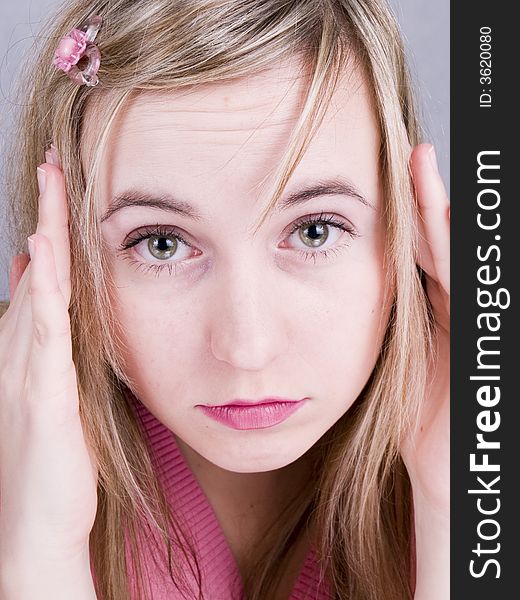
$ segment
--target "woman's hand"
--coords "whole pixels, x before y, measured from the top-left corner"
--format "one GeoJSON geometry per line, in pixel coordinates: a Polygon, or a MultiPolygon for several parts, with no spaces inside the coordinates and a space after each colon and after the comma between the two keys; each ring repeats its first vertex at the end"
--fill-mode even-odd
{"type": "MultiPolygon", "coordinates": [[[[88,550],[88,542],[97,508],[97,467],[86,444],[80,419],[76,372],[72,357],[72,343],[68,310],[70,298],[70,257],[68,227],[68,208],[63,177],[56,154],[50,153],[42,166],[47,184],[39,199],[39,214],[31,261],[24,255],[15,256],[10,275],[11,303],[0,321],[0,547],[1,582],[7,589],[20,574],[28,590],[32,589],[30,581],[34,577],[33,595],[18,593],[15,597],[51,597],[40,594],[54,574],[57,584],[69,570],[78,584],[83,577],[91,587],[88,550]],[[82,564],[86,573],[77,567],[82,564]]],[[[57,590],[54,598],[62,597],[57,590]]]]}
{"type": "Polygon", "coordinates": [[[421,144],[413,149],[410,160],[410,165],[419,207],[419,265],[426,273],[426,290],[432,305],[435,325],[434,336],[434,355],[430,357],[428,389],[420,410],[417,431],[411,432],[402,447],[402,455],[411,479],[415,500],[424,504],[428,509],[447,519],[449,515],[449,453],[450,367],[450,228],[449,202],[443,182],[437,170],[433,146],[421,144]]]}
{"type": "Polygon", "coordinates": [[[450,452],[449,435],[450,383],[450,206],[444,185],[438,171],[433,147],[427,144],[421,144],[413,149],[410,160],[410,166],[419,208],[419,265],[426,273],[426,290],[433,309],[434,325],[434,351],[428,366],[429,379],[426,396],[420,406],[417,430],[409,432],[401,450],[412,484],[416,546],[416,577],[415,600],[436,600],[449,597],[449,512],[450,452]]]}

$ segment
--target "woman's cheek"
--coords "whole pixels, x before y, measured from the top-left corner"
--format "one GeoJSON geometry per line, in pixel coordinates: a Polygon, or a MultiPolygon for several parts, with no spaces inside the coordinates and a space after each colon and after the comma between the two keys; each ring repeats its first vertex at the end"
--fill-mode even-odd
{"type": "Polygon", "coordinates": [[[389,316],[389,309],[385,305],[384,282],[384,274],[379,261],[371,265],[365,264],[356,269],[352,268],[348,278],[344,278],[324,306],[324,321],[320,323],[321,328],[330,332],[330,343],[331,355],[340,361],[342,357],[350,357],[345,367],[354,374],[358,368],[364,371],[372,369],[380,351],[389,316]]]}
{"type": "Polygon", "coordinates": [[[183,303],[173,299],[171,295],[162,298],[160,293],[143,294],[140,289],[127,289],[124,295],[120,295],[114,304],[115,316],[119,329],[119,334],[124,343],[123,348],[125,362],[133,377],[139,377],[141,372],[160,371],[168,370],[172,364],[178,364],[186,354],[186,347],[193,342],[194,329],[189,312],[183,308],[183,303]]]}

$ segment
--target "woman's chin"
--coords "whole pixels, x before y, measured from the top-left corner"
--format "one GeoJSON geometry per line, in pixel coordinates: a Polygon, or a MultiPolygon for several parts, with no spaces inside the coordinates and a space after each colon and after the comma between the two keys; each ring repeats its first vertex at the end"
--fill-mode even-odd
{"type": "Polygon", "coordinates": [[[212,444],[208,443],[201,444],[201,438],[197,435],[197,443],[189,446],[195,452],[216,466],[231,472],[242,473],[256,473],[272,471],[286,467],[299,459],[312,447],[315,440],[311,440],[307,443],[303,440],[297,440],[288,436],[281,442],[276,442],[272,439],[261,440],[259,436],[252,436],[248,439],[244,438],[234,443],[227,440],[218,441],[214,439],[212,444]]]}

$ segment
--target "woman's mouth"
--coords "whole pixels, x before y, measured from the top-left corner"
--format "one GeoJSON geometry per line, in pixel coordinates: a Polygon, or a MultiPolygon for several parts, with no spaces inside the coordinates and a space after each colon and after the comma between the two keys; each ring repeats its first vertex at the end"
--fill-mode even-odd
{"type": "Polygon", "coordinates": [[[282,422],[301,407],[309,398],[304,398],[300,400],[290,400],[266,398],[260,401],[254,401],[234,400],[227,404],[218,406],[197,405],[207,416],[233,429],[244,430],[258,429],[271,427],[282,422]]]}

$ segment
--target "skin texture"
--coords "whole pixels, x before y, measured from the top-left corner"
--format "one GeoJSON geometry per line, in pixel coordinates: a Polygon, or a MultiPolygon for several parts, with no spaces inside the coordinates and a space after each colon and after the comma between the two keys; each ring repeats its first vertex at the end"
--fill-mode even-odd
{"type": "MultiPolygon", "coordinates": [[[[370,209],[352,198],[327,196],[274,215],[253,238],[249,231],[267,200],[259,183],[277,163],[296,112],[297,88],[290,88],[279,108],[264,121],[294,71],[289,67],[239,86],[228,85],[191,94],[183,99],[167,96],[161,106],[146,101],[122,123],[103,165],[99,209],[102,214],[112,194],[137,183],[149,190],[168,191],[197,206],[206,219],[196,222],[154,209],[131,208],[114,215],[103,229],[117,290],[113,302],[128,343],[127,367],[138,383],[140,398],[157,417],[172,429],[217,513],[236,556],[244,550],[242,542],[268,516],[306,470],[305,452],[350,407],[372,370],[386,320],[382,258],[384,235],[379,216],[382,204],[377,173],[378,135],[362,81],[350,79],[331,105],[331,114],[298,168],[287,191],[309,178],[313,181],[337,174],[349,177],[375,208],[370,209]],[[193,407],[197,402],[220,403],[238,396],[256,398],[267,394],[308,395],[311,401],[281,425],[266,430],[235,431],[208,420],[193,407]],[[173,275],[138,272],[114,250],[132,230],[157,223],[176,227],[196,248],[182,257],[193,265],[173,275]],[[322,212],[350,220],[361,235],[329,259],[305,260],[296,252],[304,243],[283,233],[297,218],[322,212]]],[[[10,275],[11,305],[0,321],[0,451],[0,541],[0,557],[10,557],[9,584],[21,598],[59,591],[66,597],[78,592],[77,579],[72,585],[65,574],[87,573],[88,537],[95,511],[95,470],[81,434],[67,315],[70,294],[67,204],[60,164],[48,158],[42,166],[48,183],[39,198],[39,219],[31,261],[20,255],[13,262],[10,275]],[[45,548],[45,563],[36,565],[32,550],[45,548]],[[54,523],[68,524],[59,533],[54,523]],[[25,520],[18,516],[23,504],[25,520]]],[[[432,358],[430,387],[421,409],[420,427],[406,438],[401,450],[413,485],[417,542],[417,600],[448,598],[449,574],[449,384],[449,202],[428,143],[412,149],[410,165],[418,200],[421,241],[418,262],[427,274],[427,287],[436,324],[438,353],[432,358]]],[[[86,576],[83,597],[92,597],[91,579],[86,576]]]]}
{"type": "Polygon", "coordinates": [[[352,405],[372,373],[381,345],[391,306],[385,300],[383,201],[378,172],[379,132],[366,85],[359,73],[349,72],[337,90],[320,129],[287,186],[284,196],[306,185],[341,176],[355,186],[371,206],[345,195],[321,195],[299,206],[274,212],[255,235],[253,230],[269,200],[268,191],[299,113],[306,83],[297,63],[285,62],[263,74],[230,84],[207,86],[181,92],[135,98],[115,124],[100,172],[99,213],[101,219],[115,196],[131,190],[170,194],[191,204],[202,217],[198,220],[150,207],[134,206],[119,210],[100,225],[115,288],[113,301],[126,348],[125,365],[137,387],[137,395],[150,411],[173,432],[187,460],[210,499],[238,561],[246,554],[245,546],[258,537],[309,472],[307,451],[352,405]],[[240,432],[211,420],[196,404],[222,404],[236,398],[257,399],[268,396],[311,399],[278,426],[240,432]],[[176,266],[176,272],[147,270],[147,266],[160,264],[161,258],[150,251],[147,238],[123,253],[117,250],[132,233],[159,224],[171,236],[177,231],[192,248],[179,241],[176,253],[162,262],[176,266]],[[302,225],[293,234],[289,231],[303,218],[322,213],[354,229],[358,237],[327,224],[328,237],[318,248],[304,243],[298,232],[314,235],[302,225]]]}
{"type": "Polygon", "coordinates": [[[10,305],[0,320],[0,502],[0,598],[26,600],[36,597],[62,599],[73,597],[83,600],[96,598],[89,565],[88,537],[93,525],[97,506],[97,465],[85,441],[80,418],[75,367],[72,358],[72,346],[68,308],[70,300],[70,262],[67,201],[62,174],[57,157],[47,154],[47,160],[39,174],[40,189],[37,231],[29,239],[32,256],[30,262],[25,254],[15,258],[10,273],[10,305]]]}
{"type": "Polygon", "coordinates": [[[322,179],[342,176],[352,181],[373,207],[343,195],[323,196],[273,215],[254,236],[252,231],[269,199],[258,183],[278,165],[297,114],[304,83],[296,67],[284,65],[265,75],[229,85],[200,88],[187,94],[167,94],[152,102],[147,96],[134,100],[116,126],[102,170],[99,202],[101,215],[115,195],[134,188],[158,194],[168,192],[191,203],[203,217],[199,221],[153,208],[132,206],[115,213],[101,225],[116,290],[114,304],[127,348],[125,360],[142,402],[186,444],[215,466],[237,473],[260,473],[280,469],[300,458],[354,402],[375,365],[390,307],[384,306],[383,229],[378,172],[379,135],[364,86],[358,79],[344,83],[328,110],[326,120],[291,180],[287,192],[322,179]],[[234,398],[255,399],[272,395],[311,399],[285,422],[270,428],[238,432],[209,419],[196,404],[222,404],[234,398]],[[166,229],[175,227],[192,248],[179,243],[175,255],[161,262],[177,265],[177,274],[145,272],[143,267],[162,263],[150,252],[145,239],[122,255],[116,250],[132,232],[158,223],[166,229]],[[355,228],[360,236],[352,240],[348,233],[328,225],[329,237],[320,247],[311,247],[287,230],[300,218],[323,212],[355,228]],[[328,248],[329,257],[317,252],[328,248]]]}

